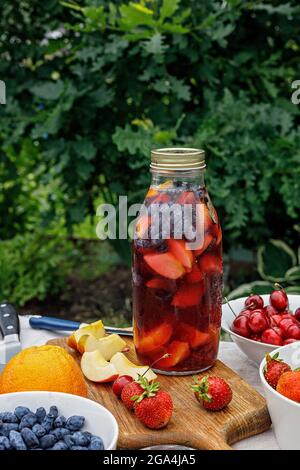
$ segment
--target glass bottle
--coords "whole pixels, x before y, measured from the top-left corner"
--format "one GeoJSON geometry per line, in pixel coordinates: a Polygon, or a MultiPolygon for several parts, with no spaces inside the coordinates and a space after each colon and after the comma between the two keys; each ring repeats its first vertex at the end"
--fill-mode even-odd
{"type": "Polygon", "coordinates": [[[211,202],[204,180],[205,162],[204,151],[195,149],[175,149],[157,149],[151,152],[151,163],[152,181],[136,223],[133,245],[133,264],[132,269],[134,342],[138,358],[142,364],[155,364],[153,368],[160,373],[175,375],[184,375],[197,373],[208,369],[214,364],[218,352],[221,317],[223,267],[222,262],[222,233],[217,214],[211,202]]]}

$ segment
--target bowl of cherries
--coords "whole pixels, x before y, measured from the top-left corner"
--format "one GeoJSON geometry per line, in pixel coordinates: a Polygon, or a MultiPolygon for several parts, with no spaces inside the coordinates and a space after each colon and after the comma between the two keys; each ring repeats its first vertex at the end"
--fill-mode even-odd
{"type": "Polygon", "coordinates": [[[283,288],[277,288],[269,295],[257,295],[253,294],[247,297],[236,299],[224,304],[222,308],[222,329],[229,333],[232,339],[245,355],[258,364],[262,361],[266,354],[281,346],[287,345],[300,340],[300,295],[287,295],[283,288]]]}

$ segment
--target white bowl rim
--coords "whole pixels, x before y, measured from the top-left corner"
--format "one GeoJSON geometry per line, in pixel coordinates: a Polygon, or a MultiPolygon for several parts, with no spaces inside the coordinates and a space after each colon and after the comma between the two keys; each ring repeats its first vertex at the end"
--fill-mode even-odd
{"type": "MultiPolygon", "coordinates": [[[[264,376],[263,370],[266,362],[266,358],[263,358],[259,367],[259,372],[261,381],[274,396],[278,397],[284,401],[290,404],[293,404],[296,408],[300,408],[300,403],[297,402],[286,397],[278,392],[272,387],[269,384],[266,380],[264,376]]],[[[283,349],[289,349],[295,343],[282,346],[272,351],[272,353],[276,354],[277,353],[281,353],[283,349]]],[[[300,348],[300,343],[299,346],[300,348]]]]}
{"type": "MultiPolygon", "coordinates": [[[[62,397],[72,397],[76,401],[80,402],[84,401],[86,402],[93,403],[96,407],[100,407],[110,418],[113,429],[113,436],[109,444],[105,450],[111,450],[114,445],[117,444],[119,436],[119,427],[116,419],[112,413],[105,407],[101,404],[89,398],[78,395],[61,392],[51,391],[40,391],[34,390],[36,391],[21,391],[17,392],[7,393],[0,394],[0,397],[5,397],[8,401],[10,397],[27,396],[35,396],[39,395],[49,396],[49,394],[53,394],[62,397]]],[[[79,410],[77,414],[81,413],[79,410]]]]}
{"type": "MultiPolygon", "coordinates": [[[[274,347],[282,348],[289,345],[280,346],[274,345],[273,345],[269,343],[266,343],[253,340],[249,338],[244,337],[234,332],[227,325],[227,321],[225,325],[225,320],[222,315],[221,326],[221,328],[229,334],[242,339],[248,342],[253,343],[259,347],[265,348],[266,347],[270,347],[271,351],[273,351],[274,347]]],[[[249,297],[247,296],[238,298],[234,299],[228,301],[230,302],[237,301],[243,301],[245,300],[249,297]]],[[[289,297],[298,297],[299,299],[299,304],[300,302],[300,295],[296,294],[290,294],[289,297]]],[[[261,297],[268,296],[270,295],[268,294],[261,294],[261,297]]],[[[225,303],[221,304],[225,306],[228,305],[225,301],[225,303]]]]}

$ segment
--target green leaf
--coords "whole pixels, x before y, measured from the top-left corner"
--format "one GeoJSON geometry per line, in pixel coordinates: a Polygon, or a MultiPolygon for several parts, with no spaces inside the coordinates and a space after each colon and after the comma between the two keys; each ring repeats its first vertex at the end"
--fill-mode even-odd
{"type": "Polygon", "coordinates": [[[266,294],[270,294],[274,289],[274,288],[273,284],[265,281],[253,281],[255,282],[244,284],[242,285],[230,292],[228,296],[228,300],[231,300],[239,298],[248,296],[252,293],[261,295],[266,294]]]}
{"type": "Polygon", "coordinates": [[[191,97],[190,86],[186,85],[183,80],[176,79],[175,77],[171,77],[170,79],[172,90],[172,91],[177,97],[177,98],[185,101],[189,101],[191,97]]]}
{"type": "Polygon", "coordinates": [[[286,272],[291,268],[296,265],[297,261],[296,256],[289,246],[285,243],[279,240],[271,240],[267,244],[263,246],[258,249],[257,261],[258,265],[258,271],[261,277],[265,280],[276,282],[283,282],[285,279],[286,272]]]}
{"type": "Polygon", "coordinates": [[[161,5],[160,12],[160,21],[162,22],[167,18],[168,18],[172,17],[177,10],[179,6],[180,0],[163,0],[162,7],[161,5]]]}
{"type": "Polygon", "coordinates": [[[33,94],[39,98],[47,100],[57,100],[63,92],[64,86],[63,82],[61,80],[55,81],[57,82],[49,81],[41,82],[33,86],[30,90],[33,94]]]}
{"type": "Polygon", "coordinates": [[[78,156],[82,157],[86,160],[91,160],[95,157],[97,150],[97,149],[89,139],[85,138],[81,138],[74,142],[73,146],[74,150],[78,156]]]}
{"type": "Polygon", "coordinates": [[[127,5],[121,5],[120,9],[120,13],[121,17],[119,21],[121,26],[126,30],[130,30],[139,26],[154,26],[153,15],[154,12],[146,7],[140,3],[135,3],[131,2],[127,5]]]}
{"type": "Polygon", "coordinates": [[[300,267],[298,266],[296,266],[291,268],[286,272],[285,279],[286,281],[290,282],[295,281],[299,281],[300,279],[300,267]]]}
{"type": "Polygon", "coordinates": [[[168,46],[164,44],[164,37],[159,33],[155,33],[150,39],[143,42],[143,46],[146,51],[150,54],[152,54],[156,55],[160,54],[162,55],[168,47],[168,46]]]}
{"type": "Polygon", "coordinates": [[[289,294],[294,294],[298,295],[299,294],[300,296],[300,286],[289,286],[285,288],[286,293],[289,294]]]}

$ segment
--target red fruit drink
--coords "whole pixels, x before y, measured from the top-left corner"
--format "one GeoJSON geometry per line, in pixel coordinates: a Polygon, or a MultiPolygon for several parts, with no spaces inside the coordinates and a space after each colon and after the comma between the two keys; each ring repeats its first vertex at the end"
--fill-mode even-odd
{"type": "Polygon", "coordinates": [[[207,369],[213,365],[217,357],[221,317],[222,291],[222,234],[217,215],[204,184],[204,151],[189,149],[164,149],[152,152],[152,183],[144,201],[144,205],[137,222],[133,244],[133,307],[134,343],[139,360],[144,364],[156,363],[154,369],[166,374],[182,375],[196,373],[207,369]],[[170,356],[159,359],[166,354],[170,356]]]}

